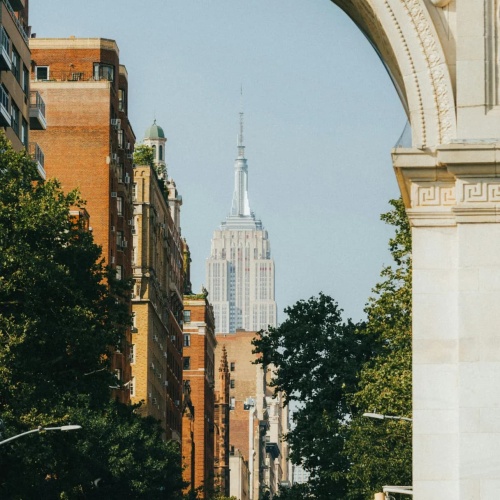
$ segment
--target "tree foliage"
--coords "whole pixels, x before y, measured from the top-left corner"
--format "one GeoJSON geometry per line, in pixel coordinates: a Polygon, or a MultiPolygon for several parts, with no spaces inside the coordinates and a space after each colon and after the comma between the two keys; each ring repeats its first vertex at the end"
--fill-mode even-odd
{"type": "Polygon", "coordinates": [[[382,270],[380,283],[376,285],[366,308],[367,321],[356,324],[342,321],[341,310],[333,299],[322,294],[307,301],[302,300],[285,310],[289,317],[277,328],[272,328],[254,341],[255,351],[262,355],[260,362],[272,368],[273,378],[272,383],[276,391],[284,392],[287,403],[297,401],[298,409],[293,415],[294,426],[287,437],[291,447],[291,461],[301,465],[310,473],[309,484],[280,492],[279,498],[302,498],[362,500],[370,498],[386,484],[411,484],[411,424],[406,421],[374,421],[362,416],[366,411],[395,416],[411,416],[411,235],[402,200],[391,200],[392,210],[381,218],[397,230],[388,244],[396,265],[382,270]]]}
{"type": "Polygon", "coordinates": [[[291,448],[291,460],[296,464],[301,463],[311,475],[310,481],[314,483],[315,493],[319,498],[344,499],[346,492],[346,472],[348,463],[344,454],[345,429],[353,412],[348,397],[356,388],[357,374],[372,352],[371,344],[356,333],[362,325],[356,325],[349,320],[344,322],[341,316],[342,311],[332,298],[320,293],[318,297],[302,300],[284,310],[289,317],[277,328],[271,328],[254,341],[255,351],[262,355],[259,361],[272,369],[273,376],[271,384],[277,392],[284,393],[286,404],[294,401],[299,403],[298,409],[293,413],[293,427],[287,438],[291,448]]]}
{"type": "Polygon", "coordinates": [[[348,476],[349,484],[349,498],[373,498],[373,491],[382,491],[382,486],[387,484],[412,485],[412,464],[411,423],[407,421],[386,420],[376,421],[361,416],[365,412],[374,412],[392,416],[411,417],[412,402],[411,301],[411,231],[402,200],[391,200],[393,210],[382,216],[383,220],[395,227],[395,235],[388,243],[396,265],[384,268],[381,275],[383,280],[377,284],[366,308],[368,319],[364,333],[370,337],[378,339],[378,354],[364,366],[360,374],[359,390],[350,398],[357,411],[351,424],[346,448],[351,464],[348,476]]]}
{"type": "Polygon", "coordinates": [[[127,283],[116,280],[101,260],[101,251],[79,217],[71,217],[71,209],[81,209],[85,206],[77,192],[63,193],[57,181],[41,179],[33,162],[26,154],[14,152],[4,135],[0,135],[0,417],[3,425],[2,439],[42,426],[58,426],[72,423],[82,425],[82,430],[67,432],[50,432],[33,434],[2,445],[0,457],[0,498],[119,498],[175,498],[182,485],[179,452],[171,443],[164,443],[158,425],[149,419],[141,419],[134,408],[110,401],[110,386],[117,383],[110,371],[110,350],[122,342],[125,326],[130,323],[130,315],[124,299],[129,292],[127,283]]]}

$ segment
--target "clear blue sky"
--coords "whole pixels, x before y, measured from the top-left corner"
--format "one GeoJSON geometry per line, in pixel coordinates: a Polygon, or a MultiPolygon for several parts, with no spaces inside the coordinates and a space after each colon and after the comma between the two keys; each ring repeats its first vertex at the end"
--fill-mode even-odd
{"type": "Polygon", "coordinates": [[[403,109],[381,62],[367,41],[346,15],[328,0],[152,0],[145,2],[126,0],[30,0],[30,24],[38,37],[101,37],[115,39],[129,74],[129,114],[138,142],[155,117],[166,133],[168,170],[183,197],[182,232],[190,245],[193,259],[192,280],[196,292],[205,280],[205,259],[209,255],[212,232],[228,214],[231,202],[240,106],[240,88],[243,84],[245,120],[245,142],[249,168],[250,205],[268,230],[276,266],[276,297],[281,320],[283,307],[322,291],[333,296],[350,318],[361,319],[366,302],[384,264],[390,264],[387,241],[392,231],[379,220],[380,214],[388,210],[388,200],[399,195],[389,153],[403,129],[406,119],[403,109]]]}

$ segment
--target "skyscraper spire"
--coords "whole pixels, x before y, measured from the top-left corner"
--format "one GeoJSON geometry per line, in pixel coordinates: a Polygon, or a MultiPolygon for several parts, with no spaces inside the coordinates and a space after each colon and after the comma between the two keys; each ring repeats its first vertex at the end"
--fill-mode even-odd
{"type": "Polygon", "coordinates": [[[249,204],[248,195],[248,168],[243,145],[243,111],[240,111],[240,131],[238,137],[238,155],[234,165],[235,173],[234,189],[231,212],[230,216],[243,217],[251,217],[252,215],[249,204]]]}

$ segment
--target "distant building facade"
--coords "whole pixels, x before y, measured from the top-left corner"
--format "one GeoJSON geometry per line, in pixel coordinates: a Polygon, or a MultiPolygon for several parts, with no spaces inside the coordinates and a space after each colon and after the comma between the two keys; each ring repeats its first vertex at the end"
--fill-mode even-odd
{"type": "Polygon", "coordinates": [[[217,333],[234,333],[238,329],[244,329],[248,331],[258,331],[269,326],[276,326],[277,318],[277,308],[275,300],[275,269],[271,254],[270,243],[267,232],[251,210],[248,197],[248,167],[243,144],[243,114],[240,113],[240,132],[238,142],[238,154],[234,168],[234,190],[231,211],[225,222],[213,234],[210,257],[206,260],[206,283],[214,309],[217,333]]]}
{"type": "MultiPolygon", "coordinates": [[[[133,216],[132,195],[132,153],[136,139],[127,115],[128,76],[125,66],[120,64],[118,47],[115,41],[102,38],[82,39],[72,37],[59,39],[33,38],[29,40],[32,57],[31,89],[34,96],[46,105],[50,115],[46,130],[40,125],[37,130],[31,129],[31,139],[44,153],[46,176],[59,179],[65,192],[77,187],[86,201],[95,242],[101,246],[106,263],[116,270],[118,278],[129,278],[132,274],[132,228],[131,221],[133,216]]],[[[118,346],[111,361],[113,371],[122,387],[113,395],[123,402],[131,401],[128,386],[130,379],[130,355],[131,333],[129,328],[122,344],[118,346]]]]}
{"type": "Polygon", "coordinates": [[[229,432],[230,462],[236,466],[230,465],[230,494],[239,497],[243,491],[247,491],[249,500],[260,500],[268,491],[273,495],[277,492],[280,483],[288,481],[288,447],[282,440],[284,434],[287,430],[287,409],[281,409],[282,399],[272,397],[272,391],[267,385],[267,375],[260,364],[252,364],[256,359],[251,342],[257,332],[238,331],[234,334],[217,334],[216,364],[218,363],[225,350],[229,369],[230,383],[229,396],[230,409],[229,432]],[[244,477],[249,477],[246,484],[244,477]]]}
{"type": "MultiPolygon", "coordinates": [[[[132,299],[133,323],[131,352],[132,365],[131,394],[133,403],[143,401],[142,412],[158,419],[166,432],[166,437],[180,442],[182,434],[182,327],[182,292],[183,286],[182,245],[180,229],[174,222],[170,205],[170,188],[166,175],[158,175],[155,169],[148,165],[138,165],[134,167],[133,192],[134,215],[132,223],[133,271],[133,294],[132,299]]],[[[165,140],[162,128],[155,124],[146,131],[145,141],[165,140]]]]}

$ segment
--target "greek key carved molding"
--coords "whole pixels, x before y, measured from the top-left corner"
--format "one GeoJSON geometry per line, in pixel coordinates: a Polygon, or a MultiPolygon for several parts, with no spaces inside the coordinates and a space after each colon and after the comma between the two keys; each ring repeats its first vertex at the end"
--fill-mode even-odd
{"type": "Polygon", "coordinates": [[[500,180],[496,181],[487,181],[476,179],[469,179],[465,181],[463,180],[457,180],[457,191],[459,194],[459,203],[500,203],[500,180]]]}
{"type": "Polygon", "coordinates": [[[453,183],[437,182],[420,182],[412,184],[412,207],[447,207],[455,205],[456,203],[455,185],[453,183]]]}

